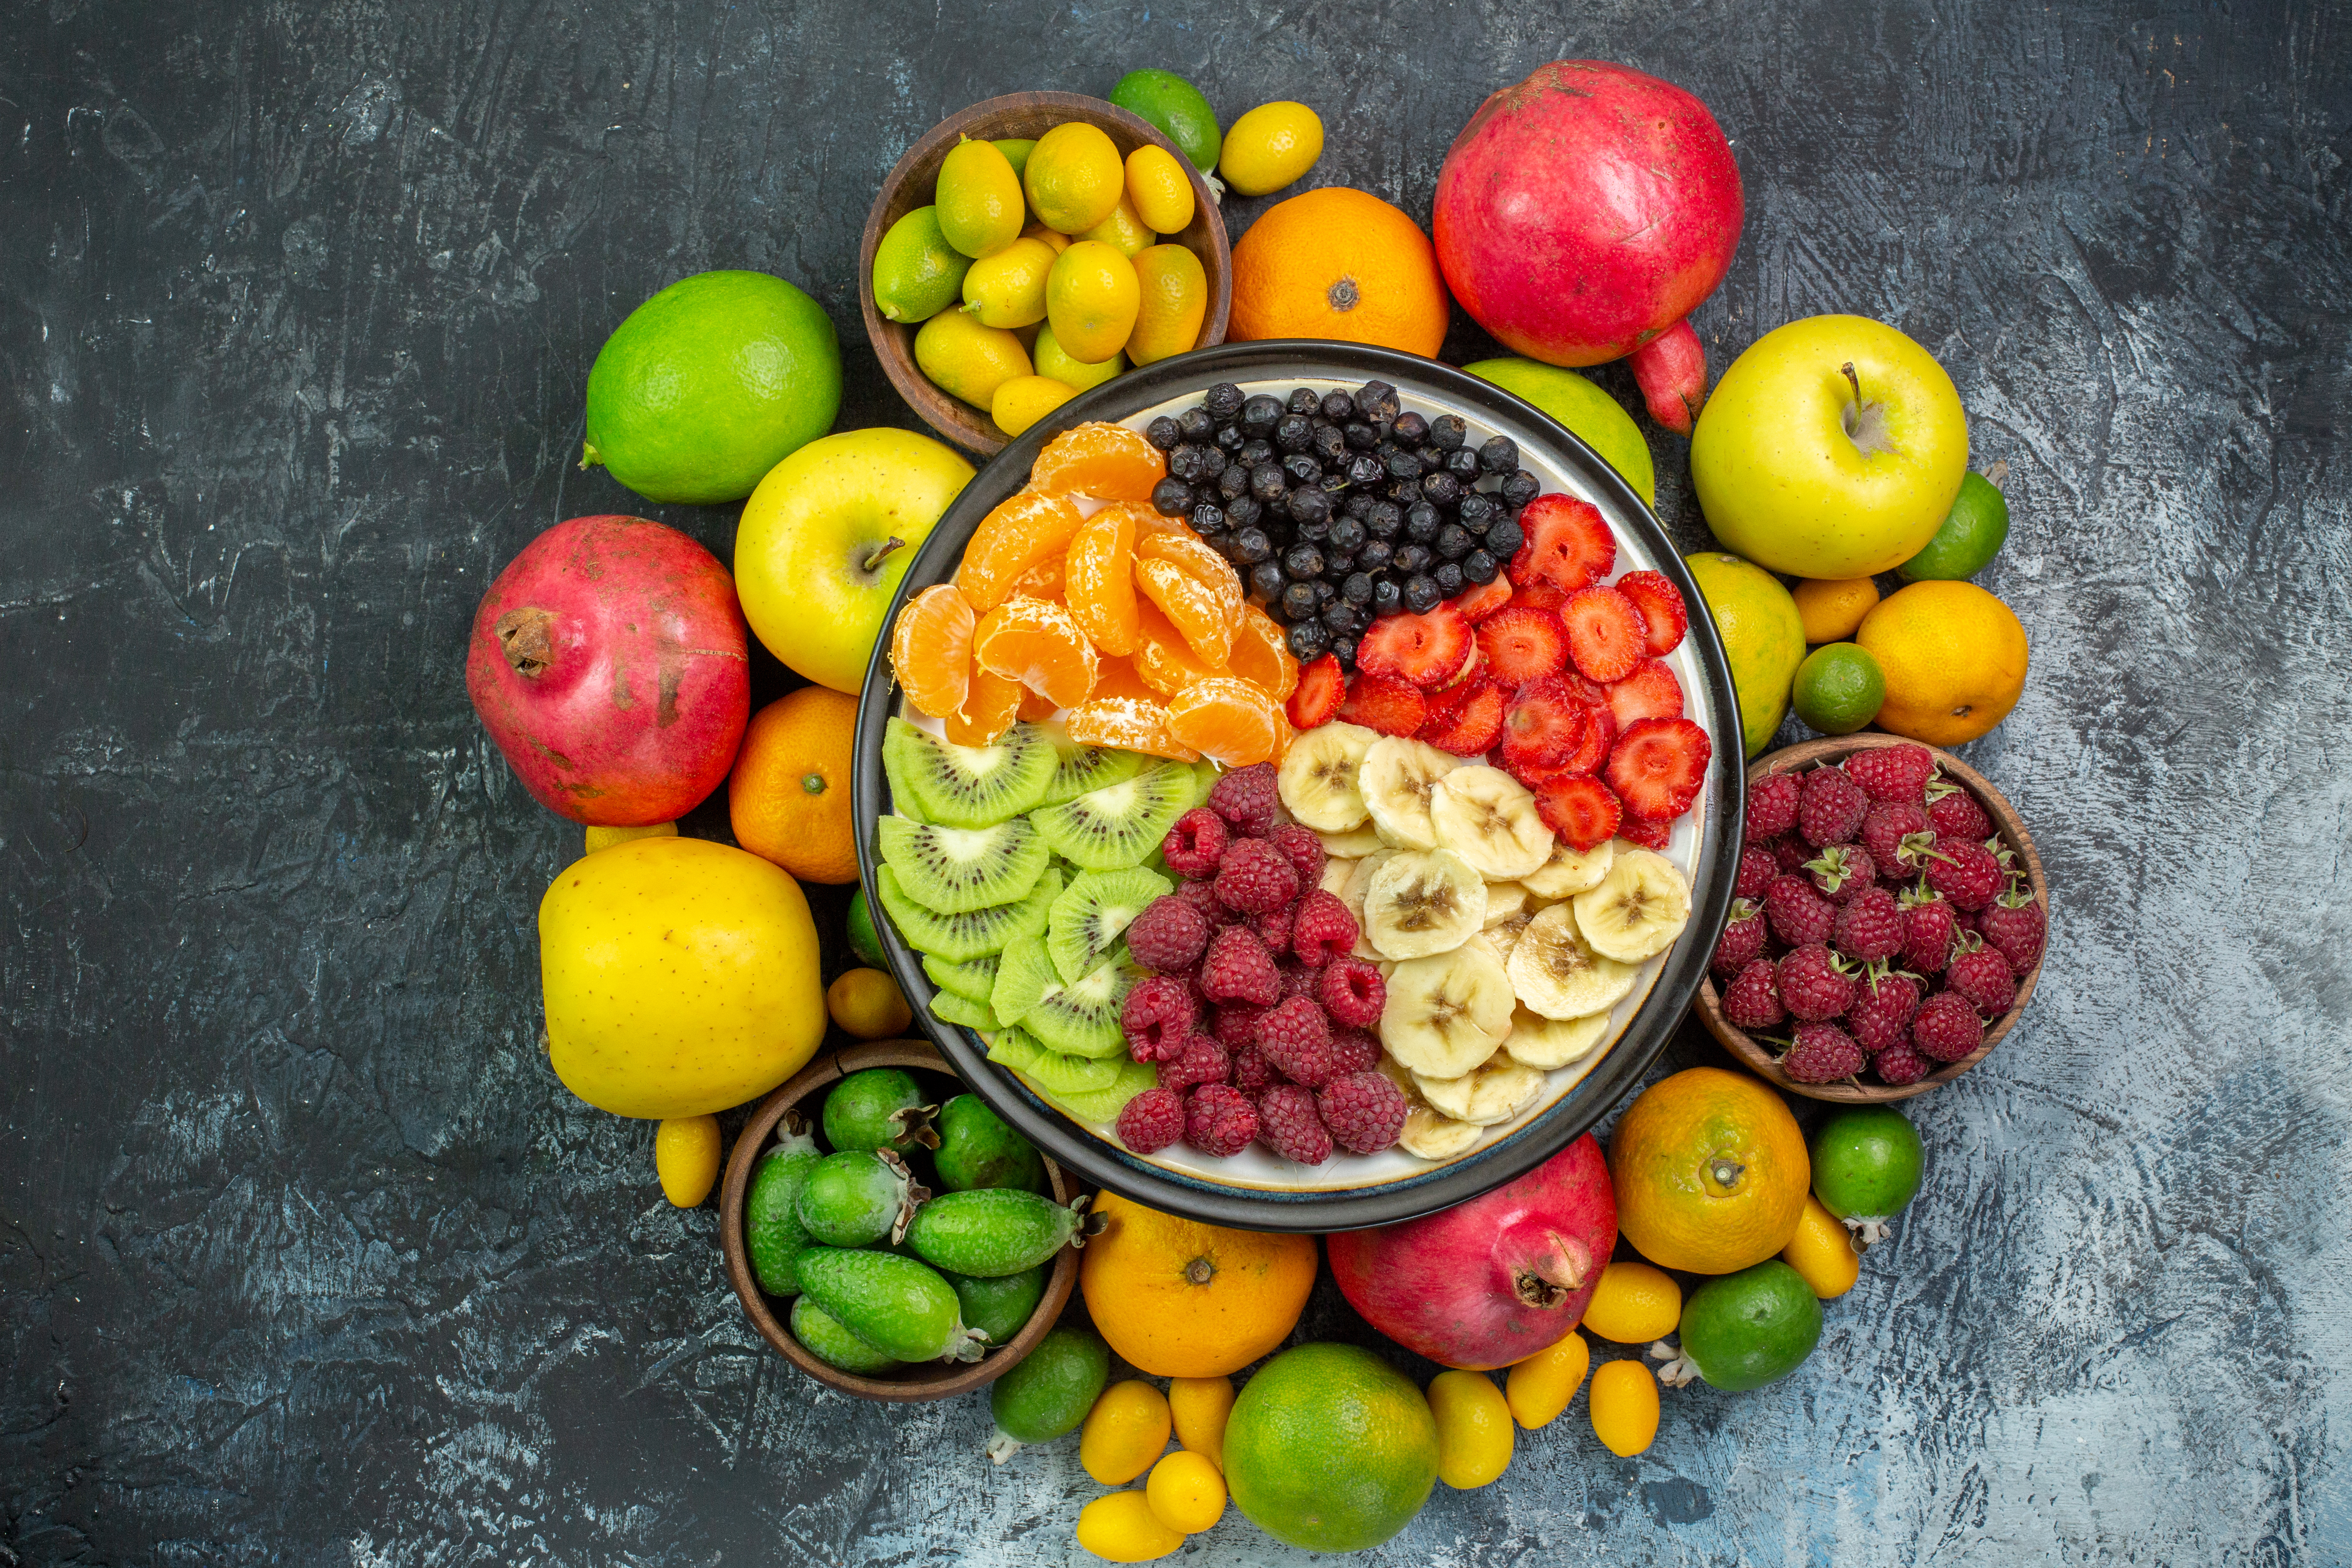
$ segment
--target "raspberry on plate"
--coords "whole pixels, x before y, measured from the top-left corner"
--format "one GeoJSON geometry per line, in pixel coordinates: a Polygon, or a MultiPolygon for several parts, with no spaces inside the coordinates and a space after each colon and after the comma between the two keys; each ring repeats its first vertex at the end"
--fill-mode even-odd
{"type": "Polygon", "coordinates": [[[1286,1080],[1255,1046],[1244,1046],[1230,1053],[1234,1084],[1255,1100],[1270,1085],[1286,1080]]]}
{"type": "Polygon", "coordinates": [[[1183,1136],[1187,1121],[1185,1102],[1175,1091],[1165,1088],[1154,1088],[1141,1091],[1128,1101],[1117,1118],[1115,1129],[1120,1142],[1137,1154],[1150,1154],[1175,1143],[1183,1136]]]}
{"type": "Polygon", "coordinates": [[[1794,774],[1784,773],[1761,777],[1748,786],[1745,832],[1748,842],[1759,843],[1780,838],[1795,827],[1801,787],[1794,774]]]}
{"type": "Polygon", "coordinates": [[[1277,771],[1271,763],[1260,763],[1224,773],[1210,789],[1204,804],[1241,835],[1253,837],[1263,837],[1275,823],[1279,804],[1277,771]]]}
{"type": "Polygon", "coordinates": [[[1269,1007],[1280,999],[1283,988],[1282,976],[1260,939],[1245,926],[1223,927],[1209,942],[1200,975],[1202,991],[1213,1002],[1248,1002],[1269,1007]]]}
{"type": "Polygon", "coordinates": [[[1567,632],[1570,658],[1575,668],[1588,679],[1604,684],[1628,677],[1646,656],[1645,631],[1640,613],[1626,596],[1612,587],[1592,586],[1575,593],[1560,613],[1567,632]]]}
{"type": "Polygon", "coordinates": [[[2003,953],[2017,974],[2023,975],[2040,962],[2046,942],[2046,922],[2042,910],[2029,887],[2015,882],[1980,913],[1978,929],[1986,943],[2003,953]]]}
{"type": "Polygon", "coordinates": [[[1795,1026],[1792,1047],[1780,1058],[1780,1066],[1792,1082],[1813,1084],[1828,1083],[1857,1074],[1865,1064],[1867,1056],[1853,1037],[1832,1022],[1805,1021],[1795,1026]]]}
{"type": "Polygon", "coordinates": [[[2016,978],[2006,957],[1999,950],[1982,944],[1980,936],[1972,935],[1963,941],[1963,950],[1949,961],[1945,973],[1945,988],[1968,999],[1986,1018],[1997,1017],[2005,1013],[2015,1000],[2016,978]]]}
{"type": "Polygon", "coordinates": [[[1343,1027],[1332,1030],[1332,1056],[1333,1078],[1377,1068],[1384,1052],[1378,1039],[1365,1029],[1343,1027]]]}
{"type": "Polygon", "coordinates": [[[1294,1082],[1319,1089],[1334,1076],[1329,1023],[1317,1002],[1303,994],[1285,1000],[1259,1021],[1257,1044],[1271,1063],[1294,1082]]]}
{"type": "Polygon", "coordinates": [[[1201,1152],[1220,1157],[1236,1154],[1257,1137],[1258,1119],[1255,1106],[1240,1090],[1225,1083],[1206,1084],[1192,1090],[1185,1106],[1184,1141],[1201,1152]]]}
{"type": "Polygon", "coordinates": [[[1743,847],[1735,878],[1734,891],[1736,899],[1760,900],[1770,883],[1779,874],[1779,868],[1769,849],[1759,844],[1751,843],[1743,847]]]}
{"type": "Polygon", "coordinates": [[[1352,952],[1360,934],[1359,924],[1342,899],[1330,892],[1317,887],[1308,890],[1298,902],[1293,925],[1292,948],[1300,963],[1311,970],[1320,969],[1352,952]]]}
{"type": "Polygon", "coordinates": [[[1826,942],[1834,931],[1836,909],[1820,895],[1807,877],[1785,874],[1772,881],[1765,895],[1764,910],[1773,933],[1790,946],[1826,942]]]}
{"type": "Polygon", "coordinates": [[[1216,871],[1225,851],[1229,837],[1224,820],[1208,807],[1196,807],[1181,815],[1164,837],[1161,847],[1163,858],[1170,868],[1187,879],[1206,879],[1216,871]]]}
{"type": "Polygon", "coordinates": [[[1516,520],[1525,538],[1507,566],[1510,581],[1523,588],[1541,580],[1565,594],[1573,594],[1606,578],[1614,566],[1616,545],[1613,533],[1600,510],[1591,503],[1561,493],[1539,495],[1522,509],[1516,520]]]}
{"type": "Polygon", "coordinates": [[[1131,956],[1139,965],[1161,974],[1188,971],[1197,964],[1214,928],[1206,915],[1178,896],[1171,894],[1156,898],[1129,927],[1125,934],[1131,956]]]}
{"type": "Polygon", "coordinates": [[[1838,951],[1852,959],[1866,962],[1890,958],[1902,950],[1906,935],[1906,922],[1895,894],[1874,884],[1839,909],[1832,939],[1838,951]]]}
{"type": "Polygon", "coordinates": [[[1614,585],[1633,602],[1643,619],[1646,648],[1654,656],[1664,656],[1680,644],[1686,632],[1688,618],[1687,607],[1678,589],[1662,573],[1646,570],[1627,573],[1614,585]]]}
{"type": "Polygon", "coordinates": [[[1924,805],[1927,780],[1937,768],[1933,755],[1924,747],[1912,743],[1858,751],[1846,758],[1843,766],[1848,775],[1873,801],[1906,803],[1924,805]]]}
{"type": "Polygon", "coordinates": [[[1230,843],[1214,876],[1214,888],[1219,899],[1229,908],[1246,914],[1261,914],[1283,908],[1297,900],[1301,880],[1288,858],[1279,848],[1260,839],[1244,838],[1230,843]]]}
{"type": "Polygon", "coordinates": [[[1271,827],[1263,836],[1265,841],[1280,850],[1294,867],[1301,889],[1312,889],[1318,885],[1325,869],[1327,856],[1320,838],[1313,830],[1296,823],[1283,823],[1271,827]]]}
{"type": "Polygon", "coordinates": [[[1913,1016],[1910,1039],[1919,1053],[1938,1062],[1957,1061],[1974,1052],[1982,1043],[1984,1025],[1976,1008],[1966,996],[1946,990],[1926,998],[1913,1016]]]}
{"type": "Polygon", "coordinates": [[[1244,1048],[1255,1048],[1258,1022],[1270,1008],[1268,1005],[1234,1001],[1216,1005],[1210,1026],[1211,1032],[1228,1051],[1237,1056],[1244,1048]]]}
{"type": "Polygon", "coordinates": [[[1603,775],[1606,783],[1632,815],[1660,823],[1672,821],[1686,812],[1704,783],[1712,748],[1705,729],[1685,719],[1647,719],[1635,721],[1622,733],[1610,755],[1603,775]]]}
{"type": "Polygon", "coordinates": [[[1938,847],[1925,873],[1927,884],[1959,910],[1971,912],[1982,910],[1994,900],[2006,882],[2006,874],[1996,853],[1980,842],[1943,838],[1939,834],[1938,847]]]}
{"type": "Polygon", "coordinates": [[[1870,805],[1867,796],[1838,768],[1824,765],[1805,774],[1801,784],[1797,825],[1800,835],[1817,848],[1853,840],[1870,805]]]}
{"type": "Polygon", "coordinates": [[[1160,1086],[1180,1092],[1200,1085],[1225,1081],[1233,1075],[1230,1058],[1224,1048],[1213,1037],[1197,1034],[1187,1039],[1175,1058],[1161,1059],[1157,1068],[1160,1086]]]}
{"type": "Polygon", "coordinates": [[[1787,1014],[1779,995],[1776,965],[1767,958],[1751,961],[1723,992],[1722,1010],[1727,1020],[1744,1031],[1753,1033],[1780,1025],[1787,1014]]]}
{"type": "Polygon", "coordinates": [[[1335,1149],[1332,1136],[1321,1119],[1312,1090],[1303,1086],[1294,1083],[1270,1085],[1257,1097],[1258,1140],[1281,1157],[1304,1165],[1318,1165],[1330,1158],[1335,1149]]]}
{"type": "Polygon", "coordinates": [[[1121,1027],[1133,1060],[1148,1062],[1163,1059],[1178,1053],[1199,1024],[1199,1011],[1190,986],[1181,979],[1165,973],[1140,979],[1129,992],[1121,1006],[1121,1027]]]}
{"type": "Polygon", "coordinates": [[[1779,961],[1776,976],[1781,1002],[1791,1016],[1801,1020],[1819,1021],[1837,1018],[1851,1009],[1856,987],[1851,972],[1829,947],[1819,942],[1795,948],[1779,961]]]}
{"type": "Polygon", "coordinates": [[[1318,1107],[1328,1128],[1338,1144],[1358,1153],[1374,1153],[1395,1144],[1409,1108],[1402,1090],[1384,1075],[1374,1069],[1339,1076],[1323,1088],[1318,1097],[1318,1107]]]}
{"type": "Polygon", "coordinates": [[[1736,898],[1709,965],[1718,976],[1729,977],[1738,975],[1749,963],[1762,955],[1768,934],[1767,924],[1756,902],[1736,898]]]}
{"type": "Polygon", "coordinates": [[[1344,954],[1334,958],[1324,969],[1318,994],[1327,1016],[1335,1023],[1348,1027],[1369,1028],[1377,1026],[1385,1005],[1385,982],[1374,963],[1344,954]]]}
{"type": "Polygon", "coordinates": [[[1444,687],[1461,672],[1474,648],[1470,622],[1449,605],[1442,605],[1422,615],[1397,614],[1380,618],[1358,638],[1357,668],[1366,674],[1393,678],[1425,690],[1444,687]]]}
{"type": "Polygon", "coordinates": [[[1246,921],[1272,954],[1279,956],[1291,949],[1296,904],[1286,904],[1250,916],[1246,921]]]}
{"type": "Polygon", "coordinates": [[[1349,685],[1347,696],[1338,710],[1339,719],[1391,737],[1412,736],[1426,720],[1426,700],[1419,689],[1404,680],[1360,671],[1349,685]]]}

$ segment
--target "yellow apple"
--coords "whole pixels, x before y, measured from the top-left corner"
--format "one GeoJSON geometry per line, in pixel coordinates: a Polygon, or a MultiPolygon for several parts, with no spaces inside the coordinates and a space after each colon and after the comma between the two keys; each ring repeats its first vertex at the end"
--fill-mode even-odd
{"type": "Polygon", "coordinates": [[[1707,398],[1691,439],[1690,461],[1697,496],[1712,531],[1727,548],[1775,572],[1808,578],[1848,579],[1890,571],[1923,549],[1948,517],[1967,470],[1968,430],[1958,395],[1948,374],[1919,344],[1891,326],[1856,315],[1822,315],[1786,324],[1761,337],[1730,365],[1707,398]]]}
{"type": "Polygon", "coordinates": [[[893,596],[916,551],[975,471],[958,453],[936,440],[901,429],[874,428],[828,436],[800,447],[769,472],[743,506],[736,539],[733,567],[742,610],[752,631],[775,658],[813,682],[856,696],[893,596]]]}

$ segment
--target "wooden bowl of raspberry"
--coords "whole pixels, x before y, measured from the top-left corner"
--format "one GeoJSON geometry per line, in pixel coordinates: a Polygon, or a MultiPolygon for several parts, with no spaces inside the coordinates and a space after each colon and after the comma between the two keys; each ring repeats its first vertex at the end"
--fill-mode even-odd
{"type": "Polygon", "coordinates": [[[1814,740],[1763,756],[1748,769],[1747,831],[1732,912],[1693,1007],[1712,1034],[1749,1068],[1783,1089],[1820,1100],[1865,1104],[1906,1099],[1952,1080],[1983,1059],[2012,1027],[2032,996],[2045,953],[2049,895],[2042,865],[2019,815],[1986,778],[1950,753],[1893,735],[1872,733],[1814,740]]]}

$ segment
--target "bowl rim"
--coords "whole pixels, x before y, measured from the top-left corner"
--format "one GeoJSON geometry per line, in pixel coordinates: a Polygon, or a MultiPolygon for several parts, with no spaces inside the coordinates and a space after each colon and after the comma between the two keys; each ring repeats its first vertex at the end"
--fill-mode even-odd
{"type": "MultiPolygon", "coordinates": [[[[1213,1184],[1153,1165],[1076,1126],[985,1059],[985,1047],[971,1031],[940,1022],[928,1009],[935,987],[889,921],[874,921],[889,963],[918,1019],[972,1089],[1040,1148],[1091,1183],[1140,1203],[1208,1223],[1259,1231],[1320,1233],[1403,1222],[1469,1200],[1525,1173],[1592,1128],[1633,1091],[1672,1037],[1700,983],[1730,902],[1745,812],[1737,704],[1726,653],[1683,558],[1647,505],[1590,445],[1533,405],[1461,369],[1400,351],[1328,340],[1281,339],[1223,344],[1141,367],[1063,405],[1008,446],[970,481],[914,555],[884,622],[887,626],[911,595],[950,575],[971,530],[989,510],[1023,485],[1043,445],[1063,430],[1086,421],[1115,420],[1222,381],[1383,379],[1412,394],[1426,390],[1504,425],[1535,429],[1554,442],[1551,457],[1607,501],[1694,608],[1688,625],[1703,683],[1695,701],[1714,717],[1703,833],[1693,860],[1693,922],[1668,953],[1653,987],[1606,1058],[1587,1079],[1591,1092],[1570,1094],[1507,1135],[1425,1173],[1360,1190],[1285,1190],[1213,1184]]],[[[880,910],[874,840],[887,787],[879,757],[884,729],[898,696],[886,636],[879,637],[864,682],[856,724],[852,799],[862,881],[870,908],[880,910]]]]}
{"type": "MultiPolygon", "coordinates": [[[[745,1316],[761,1337],[801,1371],[830,1387],[863,1399],[896,1404],[945,1399],[993,1382],[1028,1355],[1056,1322],[1075,1287],[1078,1265],[1076,1251],[1067,1244],[1056,1254],[1045,1293],[1020,1332],[1003,1346],[972,1363],[923,1363],[910,1370],[939,1373],[919,1381],[847,1373],[818,1360],[793,1337],[753,1278],[743,1237],[744,1207],[751,1166],[769,1145],[771,1132],[801,1100],[859,1070],[892,1066],[963,1079],[946,1058],[928,1041],[906,1038],[862,1043],[822,1054],[760,1102],[731,1147],[721,1186],[719,1233],[726,1270],[745,1316]]],[[[1067,1203],[1077,1189],[1056,1163],[1040,1149],[1054,1201],[1067,1203]]]]}
{"type": "MultiPolygon", "coordinates": [[[[1692,1003],[1693,1011],[1716,1039],[1748,1068],[1787,1092],[1826,1102],[1847,1104],[1886,1103],[1910,1098],[1953,1081],[1985,1058],[2014,1026],[2032,997],[2049,951],[2046,936],[2043,950],[2032,969],[2021,977],[2011,1006],[1988,1028],[1982,1045],[1967,1056],[1944,1065],[1914,1084],[1893,1086],[1853,1079],[1823,1084],[1799,1083],[1785,1075],[1775,1054],[1723,1016],[1719,992],[1710,974],[1704,978],[1692,1003]]],[[[1860,752],[1899,745],[1920,745],[1933,755],[1939,769],[1961,781],[1977,795],[2001,837],[2021,862],[2047,921],[2051,898],[2042,860],[2022,819],[2009,801],[1986,777],[1949,751],[1889,732],[1867,731],[1802,742],[1763,755],[1747,768],[1748,782],[1809,766],[1819,761],[1837,762],[1860,752]]]]}

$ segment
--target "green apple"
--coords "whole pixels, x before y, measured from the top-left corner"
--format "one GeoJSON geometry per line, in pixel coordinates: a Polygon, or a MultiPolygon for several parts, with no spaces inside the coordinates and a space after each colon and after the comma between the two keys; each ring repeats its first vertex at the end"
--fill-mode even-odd
{"type": "Polygon", "coordinates": [[[1646,505],[1655,507],[1655,477],[1651,453],[1639,426],[1613,397],[1574,371],[1522,358],[1497,358],[1467,364],[1464,369],[1529,402],[1584,440],[1623,477],[1646,505]]]}
{"type": "Polygon", "coordinates": [[[854,696],[858,693],[893,597],[916,551],[975,471],[960,455],[934,439],[898,428],[875,428],[835,434],[809,443],[772,468],[746,501],[739,523],[734,553],[736,585],[746,620],[761,643],[782,662],[814,682],[854,696]]]}
{"type": "Polygon", "coordinates": [[[1925,548],[1950,511],[1967,469],[1968,430],[1958,395],[1948,374],[1923,347],[1891,326],[1856,315],[1821,315],[1786,324],[1761,337],[1730,365],[1707,398],[1691,439],[1690,461],[1697,496],[1711,530],[1726,547],[1773,571],[1808,578],[1849,579],[1892,570],[1925,548]]]}

